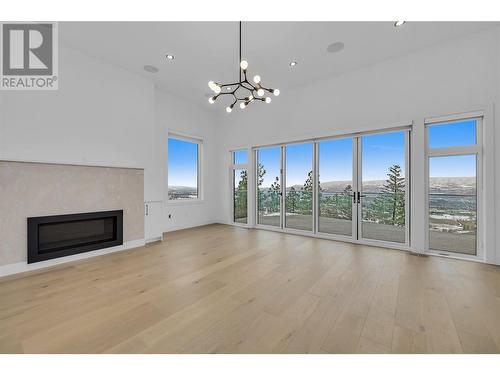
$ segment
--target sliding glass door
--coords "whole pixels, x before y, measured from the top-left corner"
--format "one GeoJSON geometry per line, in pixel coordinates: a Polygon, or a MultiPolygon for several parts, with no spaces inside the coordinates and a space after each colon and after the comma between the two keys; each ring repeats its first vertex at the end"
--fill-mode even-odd
{"type": "Polygon", "coordinates": [[[390,242],[406,243],[406,211],[407,185],[405,177],[406,167],[406,131],[360,136],[360,156],[359,160],[360,182],[358,187],[360,224],[359,233],[360,238],[390,242]]]}
{"type": "Polygon", "coordinates": [[[342,138],[340,139],[321,141],[317,143],[318,151],[319,184],[318,193],[318,211],[319,215],[318,226],[318,231],[321,233],[348,236],[355,235],[356,227],[355,218],[356,213],[353,209],[354,197],[354,187],[353,138],[342,138]]]}
{"type": "Polygon", "coordinates": [[[307,143],[303,144],[295,144],[284,146],[285,156],[285,167],[284,171],[285,189],[285,219],[284,223],[286,228],[309,231],[313,231],[313,189],[314,185],[313,166],[313,143],[307,143]]]}
{"type": "Polygon", "coordinates": [[[262,148],[256,150],[257,170],[256,176],[257,208],[257,224],[277,227],[281,227],[281,213],[282,199],[281,182],[282,178],[281,174],[282,166],[282,148],[278,147],[262,148]]]}
{"type": "Polygon", "coordinates": [[[366,243],[395,243],[409,245],[408,214],[409,191],[406,177],[408,168],[409,130],[404,130],[336,138],[304,143],[296,143],[256,149],[256,178],[257,224],[271,226],[287,230],[299,230],[334,237],[345,238],[366,243]]]}

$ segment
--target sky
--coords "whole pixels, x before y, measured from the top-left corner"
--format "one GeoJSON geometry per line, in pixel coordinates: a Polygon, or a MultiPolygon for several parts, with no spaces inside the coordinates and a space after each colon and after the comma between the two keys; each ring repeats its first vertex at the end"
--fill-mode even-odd
{"type": "MultiPolygon", "coordinates": [[[[439,148],[455,146],[466,146],[476,144],[476,120],[468,120],[457,122],[441,125],[429,126],[428,131],[429,148],[439,148]]],[[[476,157],[473,155],[464,155],[461,156],[431,157],[429,161],[429,173],[430,177],[472,177],[476,176],[476,157]]]]}
{"type": "Polygon", "coordinates": [[[172,138],[168,138],[168,186],[180,186],[197,187],[197,169],[198,147],[196,143],[189,142],[172,138]]]}
{"type": "MultiPolygon", "coordinates": [[[[361,136],[362,158],[362,181],[383,180],[387,179],[387,169],[394,164],[400,164],[404,174],[405,162],[405,132],[401,131],[381,134],[361,136]]],[[[319,155],[320,181],[324,182],[333,181],[352,181],[352,138],[340,138],[338,139],[319,142],[319,155]]],[[[168,139],[169,164],[169,185],[186,186],[195,187],[197,179],[197,144],[172,138],[168,139]]],[[[476,144],[476,120],[466,120],[447,124],[430,126],[428,130],[429,148],[435,148],[476,144]]],[[[286,145],[286,186],[303,185],[312,166],[313,148],[312,143],[286,145]]],[[[476,172],[475,156],[431,157],[429,164],[430,177],[442,177],[475,176],[476,172]]],[[[259,149],[258,154],[259,161],[266,170],[263,186],[268,187],[275,181],[275,177],[279,175],[281,151],[279,146],[259,149]]],[[[243,153],[236,155],[236,162],[242,163],[247,162],[239,158],[246,155],[243,153]]]]}
{"type": "MultiPolygon", "coordinates": [[[[362,136],[363,158],[363,180],[374,180],[387,179],[387,169],[394,164],[399,164],[404,171],[404,132],[398,132],[379,135],[362,136]]],[[[342,138],[334,140],[323,141],[319,142],[319,155],[320,181],[324,182],[331,181],[352,181],[352,169],[353,157],[352,152],[353,142],[352,138],[342,138]]],[[[295,144],[286,146],[286,186],[303,185],[307,178],[307,174],[312,168],[313,147],[311,142],[304,144],[295,144]]],[[[263,164],[266,171],[263,186],[268,187],[279,174],[280,156],[280,147],[259,149],[259,162],[263,164]]]]}

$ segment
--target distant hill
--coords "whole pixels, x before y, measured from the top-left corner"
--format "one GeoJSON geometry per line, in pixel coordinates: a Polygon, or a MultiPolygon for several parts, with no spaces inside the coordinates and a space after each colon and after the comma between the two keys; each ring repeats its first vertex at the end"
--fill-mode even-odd
{"type": "MultiPolygon", "coordinates": [[[[476,178],[474,177],[430,177],[430,193],[449,194],[475,194],[476,178]]],[[[321,182],[321,186],[324,192],[335,193],[342,192],[349,185],[353,183],[349,181],[327,181],[325,182],[321,182]]],[[[387,180],[372,180],[363,182],[363,190],[369,192],[380,192],[387,180]]],[[[301,185],[294,185],[295,190],[299,191],[304,187],[301,185]]]]}

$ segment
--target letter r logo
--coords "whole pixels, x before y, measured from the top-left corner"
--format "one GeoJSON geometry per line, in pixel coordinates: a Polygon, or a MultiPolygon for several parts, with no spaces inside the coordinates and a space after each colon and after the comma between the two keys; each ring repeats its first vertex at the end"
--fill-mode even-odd
{"type": "Polygon", "coordinates": [[[52,75],[53,65],[53,24],[3,24],[2,36],[3,58],[3,75],[52,75]]]}

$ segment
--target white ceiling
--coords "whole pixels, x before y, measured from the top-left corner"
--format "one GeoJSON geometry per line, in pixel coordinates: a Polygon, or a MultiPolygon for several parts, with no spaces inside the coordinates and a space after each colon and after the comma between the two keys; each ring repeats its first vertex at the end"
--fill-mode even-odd
{"type": "MultiPolygon", "coordinates": [[[[243,56],[249,63],[249,76],[259,74],[265,86],[279,88],[284,95],[289,88],[303,85],[413,51],[434,44],[493,26],[496,23],[476,22],[409,22],[402,27],[396,29],[391,22],[243,22],[243,56]],[[346,45],[341,52],[331,54],[326,51],[328,45],[340,41],[346,45]],[[291,60],[299,62],[293,69],[288,65],[291,60]]],[[[236,81],[238,71],[238,22],[60,22],[59,36],[63,44],[80,50],[90,55],[137,73],[154,82],[157,86],[201,106],[221,110],[221,105],[210,105],[205,94],[210,92],[207,85],[209,80],[223,83],[236,81]],[[154,65],[160,70],[156,75],[143,71],[143,65],[154,65]],[[172,62],[165,58],[166,53],[176,55],[172,62]]]]}

